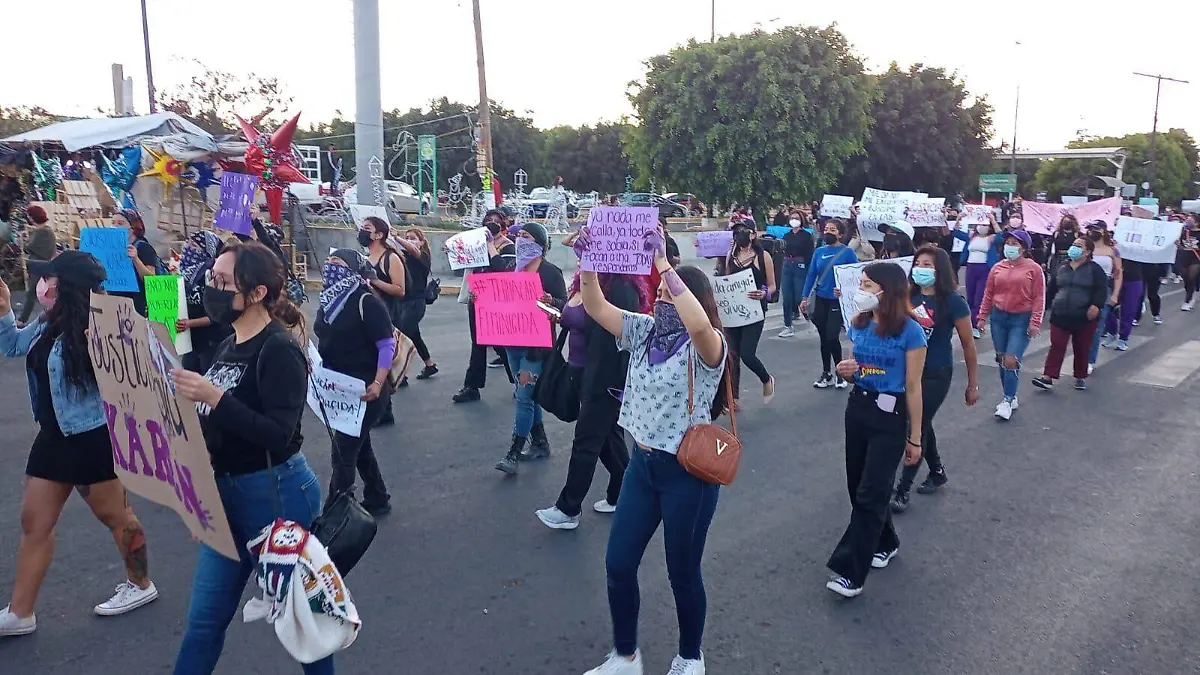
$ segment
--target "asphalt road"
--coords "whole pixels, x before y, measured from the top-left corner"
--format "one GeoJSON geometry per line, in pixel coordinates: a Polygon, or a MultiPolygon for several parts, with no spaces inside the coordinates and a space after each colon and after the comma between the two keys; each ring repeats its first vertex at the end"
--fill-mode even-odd
{"type": "MultiPolygon", "coordinates": [[[[817,344],[807,332],[789,340],[765,339],[759,353],[778,381],[778,396],[769,408],[747,388],[740,423],[746,450],[738,482],[723,491],[704,559],[709,608],[705,649],[710,674],[1174,674],[1200,671],[1200,646],[1194,638],[1200,603],[1199,417],[1195,405],[1199,316],[1179,313],[1179,286],[1165,286],[1166,325],[1137,327],[1131,352],[1105,352],[1088,392],[1037,393],[1027,384],[1044,359],[1045,337],[1033,344],[1022,380],[1021,408],[1007,424],[991,417],[1001,392],[994,367],[982,367],[983,401],[973,410],[961,404],[966,375],[961,371],[936,423],[951,484],[938,496],[914,495],[912,509],[897,518],[902,552],[887,570],[872,573],[863,596],[847,602],[824,590],[825,560],[848,520],[841,442],[844,393],[812,389],[819,367],[817,344]]],[[[512,413],[504,371],[491,370],[483,402],[455,406],[448,400],[461,384],[468,344],[464,308],[445,297],[432,308],[423,329],[443,372],[397,395],[397,427],[375,433],[395,506],[367,557],[348,580],[365,624],[356,644],[337,659],[339,673],[578,675],[601,661],[611,642],[603,569],[609,518],[587,511],[575,532],[548,531],[532,513],[554,502],[565,475],[571,428],[555,421],[548,424],[555,455],[508,480],[491,467],[506,449],[512,413]]],[[[184,626],[196,548],[172,512],[135,497],[135,507],[149,534],[152,575],[162,595],[156,603],[123,617],[97,618],[91,610],[121,580],[122,568],[109,536],[75,497],[59,523],[58,551],[39,600],[37,634],[0,641],[0,673],[7,675],[145,674],[170,672],[184,626]]],[[[0,362],[0,423],[5,439],[0,455],[0,581],[12,580],[24,462],[33,437],[21,361],[0,362]]],[[[643,561],[641,639],[648,673],[664,673],[676,648],[676,621],[660,543],[656,537],[643,561]]],[[[268,675],[298,672],[266,625],[234,622],[217,673],[268,675]]],[[[324,480],[329,476],[329,448],[312,414],[306,416],[306,455],[324,480]]],[[[606,474],[601,467],[590,500],[601,498],[606,474]]]]}

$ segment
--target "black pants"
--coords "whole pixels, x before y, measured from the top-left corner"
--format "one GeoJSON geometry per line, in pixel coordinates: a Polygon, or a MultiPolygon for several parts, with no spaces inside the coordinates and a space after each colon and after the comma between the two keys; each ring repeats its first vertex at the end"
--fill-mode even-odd
{"type": "Polygon", "coordinates": [[[28,322],[35,307],[38,307],[39,303],[36,292],[40,277],[31,274],[27,274],[25,300],[18,320],[24,323],[28,322]]]}
{"type": "MultiPolygon", "coordinates": [[[[1152,316],[1159,316],[1161,313],[1161,299],[1160,295],[1161,277],[1165,270],[1163,265],[1155,265],[1147,268],[1144,282],[1145,296],[1148,301],[1152,316]]],[[[1140,322],[1142,315],[1142,304],[1139,303],[1135,318],[1140,322]]]]}
{"type": "Polygon", "coordinates": [[[580,515],[583,501],[591,487],[598,459],[610,474],[606,497],[609,503],[616,505],[620,493],[624,474],[629,462],[629,452],[624,440],[623,430],[617,424],[621,403],[607,394],[582,401],[579,418],[576,423],[566,482],[556,503],[557,508],[570,517],[580,515]]]}
{"type": "MultiPolygon", "coordinates": [[[[740,362],[745,364],[760,380],[765,385],[770,379],[769,373],[756,354],[765,321],[761,321],[745,326],[724,328],[727,340],[734,356],[740,357],[740,362]]],[[[736,399],[740,383],[741,367],[734,363],[732,384],[736,399]]]]}
{"type": "Polygon", "coordinates": [[[370,508],[381,507],[388,504],[390,500],[373,448],[370,433],[385,411],[390,409],[390,394],[384,393],[377,400],[367,403],[361,432],[358,438],[338,432],[334,433],[335,448],[331,449],[332,473],[326,499],[327,506],[338,493],[354,488],[356,474],[361,477],[363,482],[363,506],[370,508]]]}
{"type": "Polygon", "coordinates": [[[838,299],[831,299],[815,296],[814,306],[812,310],[812,321],[819,334],[822,365],[822,372],[827,374],[833,372],[833,367],[842,360],[842,350],[840,340],[840,332],[843,326],[840,305],[838,299]]]}
{"type": "MultiPolygon", "coordinates": [[[[922,379],[922,446],[923,458],[931,471],[940,470],[943,466],[937,446],[936,437],[932,424],[933,418],[948,395],[952,380],[953,366],[925,367],[922,379]]],[[[920,467],[920,463],[911,466],[904,466],[901,472],[901,478],[898,490],[905,492],[910,490],[920,467]]]]}
{"type": "Polygon", "coordinates": [[[428,361],[430,357],[430,352],[420,333],[420,323],[425,315],[427,306],[423,297],[403,300],[399,305],[399,320],[397,328],[412,341],[419,356],[423,361],[428,361]]]}
{"type": "Polygon", "coordinates": [[[847,485],[852,508],[850,522],[826,564],[828,568],[857,585],[862,585],[867,579],[873,554],[895,550],[899,545],[889,506],[897,468],[906,451],[907,413],[903,394],[897,394],[893,412],[885,412],[878,407],[877,395],[855,386],[850,394],[845,414],[845,456],[847,485]]]}
{"type": "MultiPolygon", "coordinates": [[[[488,346],[476,344],[476,330],[473,305],[468,305],[468,320],[472,346],[470,354],[468,368],[464,380],[464,387],[478,389],[484,389],[486,382],[488,346]]],[[[493,346],[494,351],[504,362],[506,371],[509,371],[509,381],[513,381],[504,350],[493,346]]]]}

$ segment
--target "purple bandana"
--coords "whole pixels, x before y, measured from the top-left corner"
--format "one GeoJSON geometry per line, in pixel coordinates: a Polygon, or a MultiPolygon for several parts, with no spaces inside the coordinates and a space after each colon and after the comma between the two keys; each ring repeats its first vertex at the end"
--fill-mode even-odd
{"type": "Polygon", "coordinates": [[[650,365],[659,365],[680,351],[688,342],[690,337],[673,304],[661,301],[657,301],[654,306],[654,326],[648,340],[648,361],[650,365]]]}

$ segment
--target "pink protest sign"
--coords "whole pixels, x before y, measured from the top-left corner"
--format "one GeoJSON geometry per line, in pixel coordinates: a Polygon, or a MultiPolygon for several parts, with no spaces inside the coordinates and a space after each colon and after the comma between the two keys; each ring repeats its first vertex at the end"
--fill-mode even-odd
{"type": "Polygon", "coordinates": [[[1064,215],[1073,214],[1081,226],[1085,226],[1089,221],[1104,220],[1110,231],[1115,228],[1116,219],[1120,216],[1121,200],[1118,196],[1077,205],[1052,204],[1024,201],[1022,210],[1026,231],[1042,234],[1051,235],[1064,215]]]}
{"type": "Polygon", "coordinates": [[[647,243],[648,236],[656,231],[658,226],[658,210],[654,207],[593,207],[589,213],[587,245],[581,255],[580,269],[594,272],[639,275],[649,275],[653,257],[653,245],[647,243]]]}
{"type": "Polygon", "coordinates": [[[730,253],[732,246],[732,230],[721,230],[719,231],[702,231],[696,233],[696,246],[697,256],[701,258],[723,258],[730,253]]]}
{"type": "Polygon", "coordinates": [[[475,297],[474,304],[477,343],[483,345],[523,347],[553,347],[553,341],[549,318],[537,305],[544,293],[540,278],[536,272],[502,272],[498,273],[475,273],[468,277],[470,288],[475,297]]]}
{"type": "Polygon", "coordinates": [[[249,236],[252,226],[251,221],[255,194],[258,184],[258,177],[232,172],[223,172],[220,184],[220,206],[215,216],[214,227],[249,236]]]}

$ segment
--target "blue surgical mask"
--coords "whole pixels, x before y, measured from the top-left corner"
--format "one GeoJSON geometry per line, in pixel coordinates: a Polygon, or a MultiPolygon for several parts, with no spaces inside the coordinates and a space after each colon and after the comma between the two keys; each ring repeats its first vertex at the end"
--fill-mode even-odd
{"type": "Polygon", "coordinates": [[[1083,255],[1083,249],[1077,245],[1073,245],[1068,248],[1067,253],[1068,258],[1073,261],[1080,259],[1083,255]]]}
{"type": "Polygon", "coordinates": [[[912,270],[912,279],[914,283],[923,288],[931,287],[936,282],[936,270],[932,268],[914,267],[912,270]]]}
{"type": "Polygon", "coordinates": [[[1020,247],[1016,245],[1005,245],[1003,248],[1004,255],[1009,261],[1014,261],[1020,257],[1021,251],[1020,247]]]}

